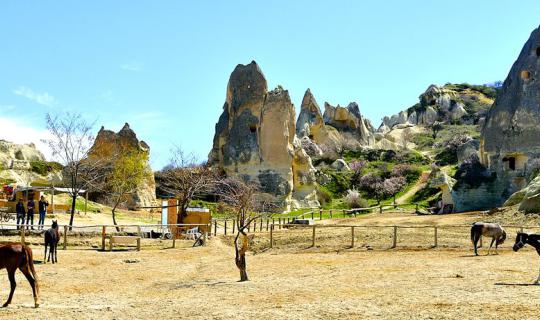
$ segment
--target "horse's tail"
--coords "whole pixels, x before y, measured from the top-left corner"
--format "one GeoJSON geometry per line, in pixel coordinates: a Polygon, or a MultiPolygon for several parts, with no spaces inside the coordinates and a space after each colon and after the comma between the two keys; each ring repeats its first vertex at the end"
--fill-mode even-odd
{"type": "Polygon", "coordinates": [[[24,257],[25,261],[22,263],[25,263],[27,268],[31,273],[35,281],[36,290],[39,294],[39,287],[38,283],[37,274],[34,267],[33,258],[33,254],[31,248],[25,245],[23,247],[24,257]]]}

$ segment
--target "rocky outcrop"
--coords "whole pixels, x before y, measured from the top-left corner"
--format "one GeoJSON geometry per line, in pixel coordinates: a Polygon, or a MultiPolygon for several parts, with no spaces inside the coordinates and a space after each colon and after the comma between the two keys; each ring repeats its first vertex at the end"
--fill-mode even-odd
{"type": "MultiPolygon", "coordinates": [[[[135,132],[131,128],[127,122],[120,131],[116,133],[103,127],[102,126],[96,137],[93,145],[89,153],[89,157],[103,157],[107,158],[111,155],[132,152],[140,152],[149,155],[150,151],[150,147],[143,141],[138,139],[135,132]]],[[[126,204],[126,207],[132,209],[139,206],[150,206],[155,205],[156,199],[155,191],[156,187],[153,173],[148,162],[146,164],[148,174],[143,181],[138,187],[136,192],[132,194],[126,204]]],[[[94,201],[107,204],[108,200],[107,193],[105,189],[104,191],[91,193],[90,198],[94,201]]],[[[109,161],[115,161],[114,158],[109,161]]]]}
{"type": "Polygon", "coordinates": [[[27,170],[31,168],[30,161],[45,161],[44,155],[38,150],[36,148],[34,144],[15,144],[4,140],[0,140],[0,169],[27,170]]]}
{"type": "Polygon", "coordinates": [[[325,124],[335,128],[342,133],[348,133],[353,136],[358,143],[365,146],[374,144],[374,133],[375,131],[369,120],[363,118],[359,110],[358,103],[352,102],[345,108],[338,105],[335,107],[325,102],[325,109],[323,117],[325,124]]]}
{"type": "Polygon", "coordinates": [[[540,108],[540,80],[540,28],[534,30],[511,69],[494,104],[487,115],[482,131],[480,145],[480,161],[498,178],[492,183],[499,187],[486,191],[483,197],[492,201],[493,206],[499,206],[515,192],[525,187],[529,173],[529,163],[533,160],[540,157],[540,108]]]}
{"type": "Polygon", "coordinates": [[[15,183],[20,186],[25,186],[32,185],[37,183],[42,184],[59,184],[62,180],[61,172],[52,168],[49,172],[45,173],[34,170],[32,164],[38,163],[42,166],[48,167],[46,160],[42,152],[38,150],[34,144],[16,144],[4,140],[0,140],[0,183],[15,183]]]}
{"type": "Polygon", "coordinates": [[[484,117],[493,102],[495,89],[485,86],[477,86],[465,84],[447,84],[443,86],[431,85],[419,97],[419,103],[395,115],[384,117],[378,131],[381,132],[392,130],[396,125],[408,124],[429,126],[436,122],[449,123],[478,124],[484,117]]]}
{"type": "MultiPolygon", "coordinates": [[[[296,135],[302,139],[302,144],[307,144],[306,139],[309,139],[318,149],[331,150],[336,148],[340,144],[342,139],[339,133],[336,129],[325,124],[319,106],[311,92],[308,88],[302,100],[301,109],[296,125],[296,135]]],[[[316,150],[309,155],[314,157],[318,152],[316,150]]],[[[305,151],[310,150],[314,148],[310,148],[305,151]]]]}
{"type": "MultiPolygon", "coordinates": [[[[300,140],[296,139],[295,110],[289,96],[288,91],[279,86],[275,90],[268,92],[266,80],[258,65],[254,61],[247,65],[238,65],[231,74],[227,88],[226,100],[216,128],[213,147],[209,155],[209,162],[223,171],[226,175],[241,178],[258,184],[261,193],[272,195],[283,210],[316,204],[315,181],[314,169],[310,158],[303,149],[300,140]]],[[[307,125],[318,122],[308,115],[304,115],[307,125]]]]}

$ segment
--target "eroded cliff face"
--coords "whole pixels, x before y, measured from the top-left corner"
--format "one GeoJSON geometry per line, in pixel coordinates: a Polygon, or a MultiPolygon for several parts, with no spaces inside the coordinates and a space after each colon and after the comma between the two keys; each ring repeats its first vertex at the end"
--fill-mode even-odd
{"type": "MultiPolygon", "coordinates": [[[[108,153],[140,152],[149,155],[150,147],[143,141],[138,139],[135,132],[130,127],[127,122],[122,129],[118,132],[107,130],[103,127],[99,131],[92,147],[89,153],[89,157],[96,156],[107,156],[108,153]]],[[[149,161],[147,161],[146,166],[148,172],[143,181],[138,187],[136,192],[132,195],[125,205],[131,209],[142,206],[151,206],[155,205],[156,199],[155,191],[156,187],[153,173],[150,166],[149,161]]],[[[107,204],[108,199],[106,189],[104,191],[90,194],[91,199],[99,202],[107,204]]]]}
{"type": "Polygon", "coordinates": [[[238,65],[230,76],[223,112],[216,126],[213,147],[209,155],[209,162],[224,171],[227,176],[232,176],[257,183],[262,193],[272,195],[283,210],[316,205],[314,169],[309,158],[296,138],[295,111],[287,90],[279,86],[268,93],[266,80],[258,65],[254,61],[247,65],[238,65]]]}
{"type": "Polygon", "coordinates": [[[531,163],[540,157],[540,80],[540,29],[536,29],[532,33],[512,67],[495,102],[488,113],[482,131],[480,143],[480,159],[482,164],[496,177],[492,182],[483,184],[475,190],[465,190],[460,198],[471,198],[470,204],[461,210],[482,209],[478,204],[488,202],[491,207],[500,206],[515,192],[525,187],[531,178],[532,170],[531,163]],[[476,197],[470,197],[473,193],[476,197]]]}

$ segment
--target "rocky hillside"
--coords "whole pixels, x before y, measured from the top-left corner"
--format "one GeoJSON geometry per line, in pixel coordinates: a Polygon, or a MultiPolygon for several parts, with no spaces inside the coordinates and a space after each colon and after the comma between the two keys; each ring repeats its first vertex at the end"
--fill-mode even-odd
{"type": "Polygon", "coordinates": [[[25,186],[30,184],[35,185],[41,185],[54,183],[59,184],[62,180],[61,172],[62,166],[54,162],[47,162],[43,154],[38,150],[34,144],[15,144],[4,140],[0,140],[0,184],[5,184],[14,183],[25,186]]]}

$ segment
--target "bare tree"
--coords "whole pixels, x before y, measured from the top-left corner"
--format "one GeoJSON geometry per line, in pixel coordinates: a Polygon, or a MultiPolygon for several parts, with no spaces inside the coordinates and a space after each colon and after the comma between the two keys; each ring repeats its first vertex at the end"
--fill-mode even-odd
{"type": "Polygon", "coordinates": [[[249,246],[249,241],[247,232],[249,227],[255,220],[259,219],[268,212],[274,204],[263,197],[257,194],[258,189],[255,184],[231,178],[227,178],[220,181],[217,185],[217,193],[220,198],[229,208],[229,211],[234,219],[236,226],[236,233],[234,241],[235,253],[235,263],[240,273],[240,281],[249,281],[247,272],[246,253],[249,246]]]}
{"type": "Polygon", "coordinates": [[[89,187],[101,177],[103,166],[108,162],[98,157],[94,157],[93,160],[88,160],[88,155],[95,139],[92,133],[93,123],[88,123],[79,113],[65,113],[59,116],[46,115],[46,124],[47,128],[51,134],[53,138],[41,140],[50,147],[53,156],[64,166],[63,173],[64,186],[68,188],[70,197],[72,198],[71,209],[71,213],[69,225],[73,227],[73,223],[77,197],[81,192],[89,187]]]}
{"type": "Polygon", "coordinates": [[[174,151],[170,164],[168,165],[160,172],[156,176],[161,182],[160,188],[167,193],[175,197],[179,202],[179,214],[177,220],[178,225],[183,223],[183,219],[187,216],[186,212],[192,200],[198,197],[206,194],[210,192],[215,184],[216,180],[216,173],[209,165],[198,163],[195,157],[191,154],[185,154],[178,146],[174,151]]]}

